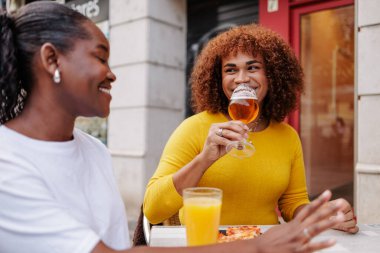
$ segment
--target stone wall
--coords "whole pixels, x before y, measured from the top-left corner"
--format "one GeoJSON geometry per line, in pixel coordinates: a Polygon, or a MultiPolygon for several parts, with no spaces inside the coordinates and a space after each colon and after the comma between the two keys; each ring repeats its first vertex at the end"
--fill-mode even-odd
{"type": "Polygon", "coordinates": [[[110,65],[117,77],[112,89],[111,113],[108,120],[108,146],[113,157],[113,163],[117,180],[127,211],[129,219],[133,221],[137,218],[147,182],[156,168],[163,148],[172,131],[184,118],[185,92],[186,27],[186,0],[110,0],[110,40],[111,50],[110,65]]]}
{"type": "Polygon", "coordinates": [[[355,173],[356,179],[356,210],[359,223],[380,223],[380,126],[380,115],[379,111],[380,105],[380,69],[379,65],[380,53],[379,47],[380,43],[380,17],[378,14],[380,11],[380,2],[376,0],[362,0],[356,1],[357,33],[356,81],[357,87],[357,128],[356,135],[357,143],[356,148],[357,152],[355,173]]]}

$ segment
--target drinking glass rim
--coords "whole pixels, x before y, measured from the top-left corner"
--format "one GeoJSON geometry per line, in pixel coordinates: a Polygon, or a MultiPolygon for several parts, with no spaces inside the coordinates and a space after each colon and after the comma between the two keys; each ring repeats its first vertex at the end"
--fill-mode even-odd
{"type": "Polygon", "coordinates": [[[254,100],[258,101],[258,98],[256,97],[242,96],[241,97],[233,98],[232,97],[229,99],[230,101],[235,100],[243,100],[241,99],[250,100],[254,100]]]}
{"type": "Polygon", "coordinates": [[[186,193],[190,193],[194,195],[215,194],[221,194],[221,196],[223,192],[220,188],[210,187],[188,187],[183,190],[183,195],[186,193]]]}

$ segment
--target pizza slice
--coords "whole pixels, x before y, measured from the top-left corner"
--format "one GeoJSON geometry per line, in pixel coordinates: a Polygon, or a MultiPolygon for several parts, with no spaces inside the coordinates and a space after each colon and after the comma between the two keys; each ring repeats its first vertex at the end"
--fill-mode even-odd
{"type": "Polygon", "coordinates": [[[259,227],[254,225],[247,225],[243,226],[229,227],[226,230],[226,234],[220,233],[219,234],[218,238],[218,242],[229,242],[239,240],[251,239],[256,237],[260,235],[261,231],[259,227]]]}

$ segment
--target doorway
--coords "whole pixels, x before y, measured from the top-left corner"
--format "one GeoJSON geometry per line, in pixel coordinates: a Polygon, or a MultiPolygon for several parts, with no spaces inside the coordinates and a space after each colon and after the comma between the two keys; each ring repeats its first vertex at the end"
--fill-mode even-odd
{"type": "Polygon", "coordinates": [[[303,146],[308,189],[311,199],[326,189],[332,189],[335,198],[344,197],[353,205],[354,146],[353,144],[354,130],[354,8],[353,1],[310,1],[309,5],[291,6],[291,43],[300,60],[304,71],[305,88],[304,92],[300,97],[300,110],[298,114],[299,131],[303,146]]]}

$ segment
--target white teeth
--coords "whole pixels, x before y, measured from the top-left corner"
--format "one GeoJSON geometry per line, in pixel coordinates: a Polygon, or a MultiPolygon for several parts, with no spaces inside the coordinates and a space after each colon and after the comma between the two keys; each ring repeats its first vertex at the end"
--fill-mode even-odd
{"type": "Polygon", "coordinates": [[[110,94],[110,89],[106,89],[106,88],[99,87],[99,91],[104,92],[102,93],[110,94]]]}

